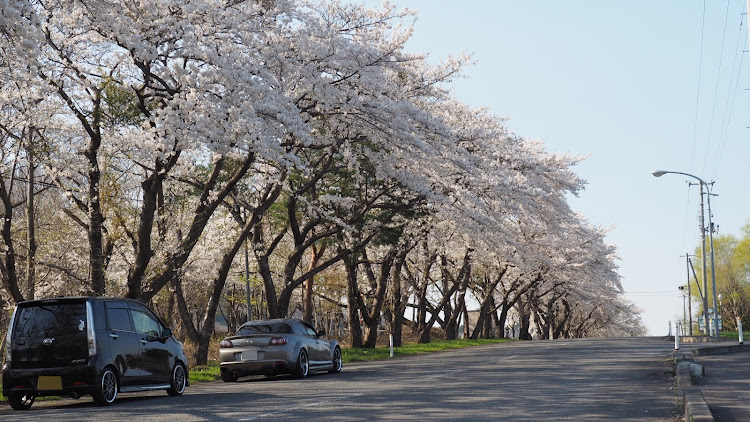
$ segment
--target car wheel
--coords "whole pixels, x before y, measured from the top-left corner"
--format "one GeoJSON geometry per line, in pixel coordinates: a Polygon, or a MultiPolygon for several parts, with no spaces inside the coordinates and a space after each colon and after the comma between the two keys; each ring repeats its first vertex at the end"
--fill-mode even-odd
{"type": "Polygon", "coordinates": [[[222,381],[227,382],[236,382],[238,378],[238,375],[234,373],[228,372],[223,372],[222,371],[221,376],[222,381]]]}
{"type": "Polygon", "coordinates": [[[35,394],[30,392],[26,392],[24,393],[9,393],[7,398],[10,405],[13,409],[18,410],[28,410],[32,405],[35,399],[35,394]]]}
{"type": "Polygon", "coordinates": [[[332,363],[333,366],[331,370],[329,370],[329,373],[337,373],[341,371],[342,367],[342,355],[340,347],[336,347],[334,351],[334,353],[332,363]]]}
{"type": "Polygon", "coordinates": [[[170,388],[165,391],[171,396],[177,396],[182,394],[185,390],[187,383],[187,374],[185,369],[183,365],[179,362],[175,364],[173,369],[170,384],[170,388]]]}
{"type": "Polygon", "coordinates": [[[110,367],[106,367],[100,375],[98,384],[95,390],[92,394],[92,396],[96,404],[104,406],[112,404],[116,399],[118,392],[118,380],[114,368],[110,367]]]}
{"type": "Polygon", "coordinates": [[[305,349],[301,349],[299,354],[296,367],[293,373],[293,377],[299,379],[307,377],[309,373],[309,362],[307,353],[305,349]]]}

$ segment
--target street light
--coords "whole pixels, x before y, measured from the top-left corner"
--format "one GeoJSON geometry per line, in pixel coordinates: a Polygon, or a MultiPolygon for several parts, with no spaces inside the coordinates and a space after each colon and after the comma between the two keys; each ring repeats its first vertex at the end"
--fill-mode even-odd
{"type": "MultiPolygon", "coordinates": [[[[682,172],[668,171],[655,171],[651,174],[656,177],[660,177],[666,174],[678,174],[694,178],[700,182],[701,229],[701,243],[703,278],[703,301],[705,328],[706,334],[710,333],[709,325],[710,321],[708,317],[707,281],[706,272],[705,235],[705,226],[703,196],[703,189],[705,185],[708,195],[709,232],[710,244],[711,274],[713,292],[713,299],[714,307],[717,307],[717,301],[715,277],[714,262],[713,239],[712,234],[713,228],[710,204],[710,199],[711,195],[709,185],[700,178],[694,175],[682,172]]],[[[714,335],[718,338],[718,318],[714,316],[714,335]]]]}

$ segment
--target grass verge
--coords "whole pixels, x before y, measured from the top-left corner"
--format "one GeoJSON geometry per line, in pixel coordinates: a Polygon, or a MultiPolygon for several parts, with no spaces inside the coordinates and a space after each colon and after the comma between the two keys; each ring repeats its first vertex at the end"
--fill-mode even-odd
{"type": "MultiPolygon", "coordinates": [[[[735,340],[739,340],[739,336],[738,332],[734,331],[720,331],[719,333],[721,338],[726,338],[735,340]]],[[[743,331],[743,338],[744,336],[744,329],[743,331]]]]}
{"type": "MultiPolygon", "coordinates": [[[[507,339],[481,339],[475,340],[467,339],[465,340],[438,340],[425,344],[410,344],[394,348],[394,357],[423,354],[437,352],[447,350],[474,346],[499,343],[511,341],[507,339]]],[[[367,361],[384,360],[390,357],[390,347],[379,347],[374,349],[354,348],[342,348],[342,358],[344,363],[358,361],[367,361]]]]}
{"type": "Polygon", "coordinates": [[[218,362],[214,361],[209,361],[208,365],[197,366],[191,369],[189,375],[190,383],[196,383],[212,381],[220,378],[220,371],[218,362]]]}

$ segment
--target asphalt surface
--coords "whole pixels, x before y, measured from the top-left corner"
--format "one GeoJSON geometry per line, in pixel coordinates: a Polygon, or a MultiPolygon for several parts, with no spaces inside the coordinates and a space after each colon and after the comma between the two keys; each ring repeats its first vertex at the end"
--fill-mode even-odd
{"type": "Polygon", "coordinates": [[[141,394],[121,394],[113,407],[96,407],[89,397],[36,403],[28,412],[13,411],[8,405],[0,407],[0,420],[26,421],[53,420],[97,421],[247,421],[272,419],[291,420],[417,420],[606,421],[680,421],[681,414],[670,361],[674,346],[662,338],[625,338],[516,342],[470,348],[378,362],[346,365],[341,373],[315,375],[303,380],[294,380],[287,377],[268,379],[262,377],[244,378],[236,383],[211,382],[193,385],[182,397],[168,397],[164,391],[141,394]]]}
{"type": "Polygon", "coordinates": [[[694,362],[704,366],[706,375],[696,378],[694,386],[700,389],[716,421],[750,421],[750,352],[743,352],[699,357],[693,359],[694,362]]]}

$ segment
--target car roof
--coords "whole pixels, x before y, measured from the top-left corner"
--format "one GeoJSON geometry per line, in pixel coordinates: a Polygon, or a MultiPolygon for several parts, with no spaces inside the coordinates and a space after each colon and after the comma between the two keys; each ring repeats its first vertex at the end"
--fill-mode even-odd
{"type": "Polygon", "coordinates": [[[248,321],[242,324],[243,325],[257,324],[272,323],[280,323],[282,322],[287,323],[300,322],[302,321],[296,318],[274,318],[276,319],[254,320],[248,321]]]}
{"type": "Polygon", "coordinates": [[[60,296],[56,297],[44,298],[24,301],[17,304],[20,306],[31,306],[37,304],[64,303],[68,302],[71,303],[86,301],[118,301],[143,305],[146,305],[137,300],[128,298],[105,297],[91,296],[60,296]]]}
{"type": "Polygon", "coordinates": [[[57,296],[55,297],[49,297],[38,299],[31,300],[27,300],[18,303],[50,302],[74,302],[84,300],[90,300],[109,301],[116,300],[120,301],[137,303],[144,304],[134,299],[119,297],[91,296],[57,296]]]}

